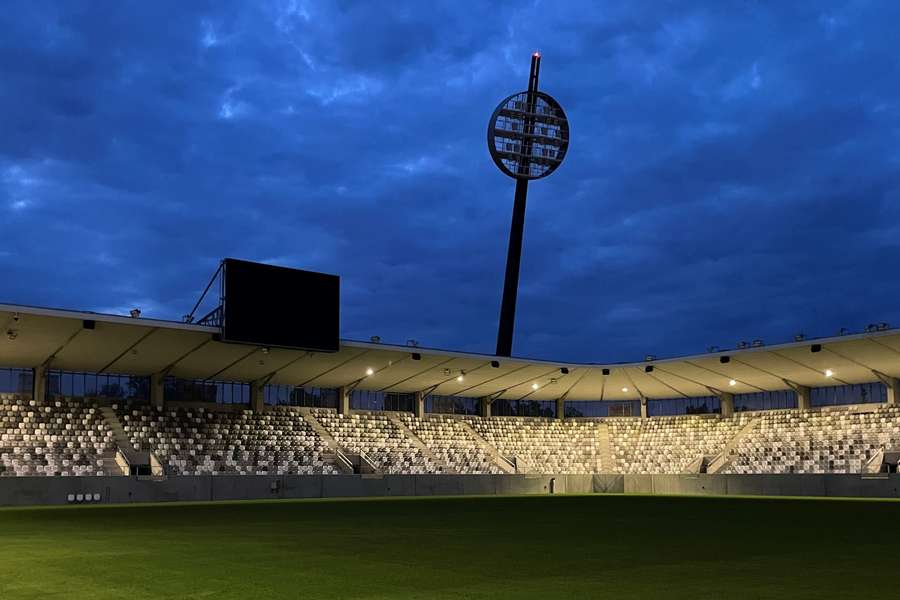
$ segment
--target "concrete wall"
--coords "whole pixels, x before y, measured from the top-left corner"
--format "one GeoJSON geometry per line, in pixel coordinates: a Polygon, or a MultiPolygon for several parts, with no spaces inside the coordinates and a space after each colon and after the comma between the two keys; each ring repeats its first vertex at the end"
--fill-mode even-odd
{"type": "Polygon", "coordinates": [[[555,493],[592,493],[594,488],[591,475],[390,475],[380,476],[358,475],[328,475],[324,476],[184,476],[157,480],[140,477],[16,477],[0,478],[0,506],[67,504],[68,494],[100,494],[102,503],[268,499],[337,497],[550,494],[551,480],[555,493]]]}
{"type": "Polygon", "coordinates": [[[727,475],[626,475],[624,483],[624,492],[635,494],[700,495],[806,496],[894,498],[900,496],[900,475],[863,476],[856,474],[825,474],[795,475],[791,474],[727,475]]]}
{"type": "Polygon", "coordinates": [[[330,497],[472,495],[550,494],[551,482],[555,493],[608,493],[684,495],[832,496],[886,498],[900,497],[900,475],[859,476],[853,475],[629,475],[608,474],[587,475],[394,475],[378,476],[356,475],[300,476],[215,476],[173,477],[161,480],[132,477],[0,477],[0,506],[67,504],[67,494],[100,494],[101,503],[311,498],[330,497]]]}

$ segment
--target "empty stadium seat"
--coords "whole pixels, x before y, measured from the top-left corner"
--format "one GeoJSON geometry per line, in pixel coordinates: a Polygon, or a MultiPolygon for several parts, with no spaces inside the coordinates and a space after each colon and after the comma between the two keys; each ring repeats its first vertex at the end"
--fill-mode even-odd
{"type": "Polygon", "coordinates": [[[741,474],[756,473],[861,473],[866,462],[880,450],[900,447],[900,408],[883,406],[866,409],[863,413],[854,407],[805,412],[794,410],[759,413],[752,430],[734,449],[725,472],[741,474]]]}
{"type": "Polygon", "coordinates": [[[106,426],[95,404],[85,400],[61,398],[39,401],[30,398],[13,394],[0,394],[0,476],[81,476],[104,475],[102,454],[115,449],[113,434],[106,426]]]}
{"type": "Polygon", "coordinates": [[[700,456],[712,457],[718,454],[743,426],[747,417],[741,413],[729,419],[714,415],[691,415],[668,417],[636,418],[611,418],[606,420],[610,433],[610,438],[617,472],[636,474],[673,474],[684,473],[691,462],[700,456]]]}
{"type": "Polygon", "coordinates": [[[526,463],[530,471],[549,474],[587,474],[600,472],[601,468],[597,436],[596,422],[591,420],[561,420],[549,418],[494,417],[490,418],[467,417],[467,421],[481,437],[496,448],[501,455],[507,458],[515,458],[526,463]]]}
{"type": "Polygon", "coordinates": [[[262,413],[245,410],[238,412],[222,410],[175,408],[159,409],[148,405],[131,409],[119,408],[119,418],[135,450],[153,451],[165,465],[168,473],[178,475],[260,474],[333,474],[339,472],[326,457],[329,453],[321,439],[299,413],[286,407],[281,407],[262,413]]]}
{"type": "Polygon", "coordinates": [[[331,409],[312,409],[313,415],[328,431],[342,448],[352,453],[364,453],[381,472],[391,474],[421,474],[443,472],[438,466],[384,414],[376,413],[355,413],[348,415],[342,415],[331,409]]]}
{"type": "Polygon", "coordinates": [[[463,474],[498,474],[503,472],[476,442],[463,425],[459,423],[457,418],[448,415],[430,414],[421,419],[410,413],[400,413],[403,423],[434,453],[437,458],[447,464],[453,472],[463,474]]]}

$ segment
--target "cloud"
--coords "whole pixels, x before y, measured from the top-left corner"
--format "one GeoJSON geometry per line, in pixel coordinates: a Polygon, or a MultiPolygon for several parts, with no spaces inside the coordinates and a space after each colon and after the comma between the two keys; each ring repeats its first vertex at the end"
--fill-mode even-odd
{"type": "Polygon", "coordinates": [[[543,52],[542,88],[559,98],[572,122],[572,142],[566,162],[552,177],[530,185],[515,348],[520,355],[577,360],[621,360],[702,351],[709,345],[730,346],[743,339],[786,340],[800,330],[811,336],[881,320],[900,324],[899,285],[888,274],[898,261],[899,65],[891,39],[900,8],[854,3],[708,5],[641,3],[460,3],[336,4],[294,2],[178,4],[178,19],[166,3],[96,7],[28,2],[0,13],[0,214],[5,227],[0,246],[3,301],[93,309],[142,306],[145,315],[177,319],[190,309],[221,257],[232,255],[343,275],[343,335],[487,352],[493,351],[514,185],[493,166],[485,147],[485,122],[497,101],[526,85],[529,53],[543,52]]]}

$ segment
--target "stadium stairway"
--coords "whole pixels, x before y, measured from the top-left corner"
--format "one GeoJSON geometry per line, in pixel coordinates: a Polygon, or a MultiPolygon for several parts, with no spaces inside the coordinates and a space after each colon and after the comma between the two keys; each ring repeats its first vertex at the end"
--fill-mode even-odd
{"type": "Polygon", "coordinates": [[[406,437],[428,458],[432,461],[446,473],[453,474],[457,472],[449,466],[446,462],[438,458],[429,447],[425,445],[423,441],[411,430],[404,424],[398,414],[392,411],[388,411],[387,415],[390,420],[402,433],[406,437]]]}
{"type": "Polygon", "coordinates": [[[353,461],[327,430],[315,417],[311,412],[309,408],[302,407],[297,410],[301,416],[306,422],[321,439],[329,450],[334,454],[334,466],[347,475],[354,473],[353,461]]]}
{"type": "Polygon", "coordinates": [[[885,451],[883,447],[875,453],[865,464],[862,470],[862,474],[874,474],[881,473],[885,464],[885,451]]]}
{"type": "Polygon", "coordinates": [[[603,422],[596,423],[596,438],[599,460],[599,468],[596,472],[604,472],[603,469],[607,469],[607,472],[614,472],[615,461],[613,457],[609,428],[607,423],[603,422]]]}
{"type": "Polygon", "coordinates": [[[712,458],[708,463],[705,471],[710,474],[714,474],[724,471],[731,463],[735,457],[732,452],[740,443],[746,437],[753,431],[758,421],[758,417],[754,417],[749,419],[741,429],[726,445],[719,454],[712,458]]]}
{"type": "Polygon", "coordinates": [[[100,455],[100,457],[103,462],[102,468],[104,473],[127,475],[127,469],[118,462],[117,457],[119,450],[107,450],[100,455]]]}
{"type": "Polygon", "coordinates": [[[135,450],[116,413],[115,409],[109,406],[100,406],[99,411],[106,426],[113,434],[117,450],[105,452],[102,456],[105,472],[120,473],[128,475],[128,467],[120,465],[117,455],[121,454],[130,466],[137,467],[146,467],[149,473],[151,462],[150,453],[135,450]],[[107,471],[107,467],[112,470],[107,471]]]}
{"type": "Polygon", "coordinates": [[[499,451],[495,447],[489,443],[464,419],[459,419],[458,423],[469,432],[468,433],[485,454],[505,473],[510,474],[516,474],[516,467],[508,460],[500,455],[499,451]]]}

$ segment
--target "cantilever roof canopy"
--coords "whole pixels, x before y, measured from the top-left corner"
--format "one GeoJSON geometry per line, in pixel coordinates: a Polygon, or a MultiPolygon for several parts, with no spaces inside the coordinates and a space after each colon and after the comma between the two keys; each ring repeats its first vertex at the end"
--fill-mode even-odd
{"type": "Polygon", "coordinates": [[[321,353],[220,342],[218,328],[184,323],[63,310],[0,304],[0,367],[29,368],[40,366],[69,371],[145,375],[163,373],[186,379],[265,382],[330,388],[357,384],[359,389],[403,393],[422,391],[443,395],[542,400],[623,400],[706,396],[721,391],[740,393],[782,390],[794,385],[814,387],[875,381],[900,377],[900,331],[892,330],[636,363],[593,364],[544,361],[342,340],[338,353],[321,353]],[[821,351],[812,352],[811,345],[821,345],[821,351]]]}

